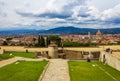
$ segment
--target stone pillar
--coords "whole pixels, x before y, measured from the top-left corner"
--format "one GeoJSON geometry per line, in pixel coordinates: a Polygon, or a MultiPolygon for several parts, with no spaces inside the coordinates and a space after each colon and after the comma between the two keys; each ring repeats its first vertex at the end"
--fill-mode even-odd
{"type": "Polygon", "coordinates": [[[90,50],[89,53],[88,57],[91,59],[93,59],[93,56],[90,50]]]}
{"type": "Polygon", "coordinates": [[[91,52],[89,50],[89,54],[88,57],[91,58],[91,52]]]}
{"type": "Polygon", "coordinates": [[[51,58],[57,58],[58,56],[58,49],[57,45],[53,42],[48,46],[49,52],[50,53],[48,53],[51,58]]]}
{"type": "Polygon", "coordinates": [[[105,55],[104,51],[101,51],[100,54],[99,61],[103,62],[103,58],[104,60],[103,56],[105,55]]]}

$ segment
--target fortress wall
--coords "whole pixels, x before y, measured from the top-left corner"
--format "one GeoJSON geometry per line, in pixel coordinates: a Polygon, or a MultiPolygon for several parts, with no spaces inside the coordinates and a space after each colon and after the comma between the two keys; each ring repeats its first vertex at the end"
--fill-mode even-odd
{"type": "Polygon", "coordinates": [[[5,51],[9,51],[22,52],[26,52],[27,49],[28,51],[29,52],[35,52],[48,51],[48,48],[27,48],[20,46],[0,46],[2,50],[3,49],[5,51]]]}
{"type": "MultiPolygon", "coordinates": [[[[92,47],[64,47],[64,50],[68,50],[79,51],[102,51],[108,48],[112,49],[113,50],[120,50],[120,45],[103,45],[105,46],[92,47]]],[[[59,49],[60,49],[60,48],[59,47],[59,49]]]]}
{"type": "Polygon", "coordinates": [[[24,48],[26,49],[30,52],[39,52],[44,51],[48,51],[48,48],[24,48]]]}
{"type": "MultiPolygon", "coordinates": [[[[68,50],[77,51],[102,51],[103,49],[110,48],[114,50],[120,50],[120,45],[114,45],[108,46],[109,45],[105,46],[93,47],[64,47],[64,50],[68,50]]],[[[23,46],[0,46],[0,48],[5,50],[8,51],[12,51],[25,52],[26,50],[27,49],[29,50],[27,51],[34,52],[45,51],[49,51],[48,48],[26,48],[23,46]]],[[[61,49],[60,47],[59,49],[61,49]]]]}
{"type": "Polygon", "coordinates": [[[15,46],[0,46],[2,50],[3,49],[5,51],[14,51],[23,52],[27,51],[23,48],[25,47],[15,46]]]}
{"type": "Polygon", "coordinates": [[[68,50],[77,51],[102,51],[103,49],[99,47],[65,47],[64,50],[68,50]]]}
{"type": "Polygon", "coordinates": [[[109,53],[105,52],[102,51],[100,57],[100,61],[103,62],[104,58],[103,60],[105,54],[106,62],[107,64],[116,69],[120,71],[120,59],[116,57],[109,53]]]}
{"type": "Polygon", "coordinates": [[[99,46],[100,48],[104,48],[105,49],[109,48],[113,50],[120,50],[120,45],[105,45],[103,46],[99,46]]]}

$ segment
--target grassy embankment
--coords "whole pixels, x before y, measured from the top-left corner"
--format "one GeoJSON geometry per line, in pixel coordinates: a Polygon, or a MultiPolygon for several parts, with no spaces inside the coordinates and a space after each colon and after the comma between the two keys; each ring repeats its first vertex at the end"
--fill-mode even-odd
{"type": "Polygon", "coordinates": [[[0,81],[38,81],[39,77],[41,74],[44,68],[48,62],[46,61],[36,62],[28,61],[30,62],[24,61],[19,61],[14,63],[13,63],[9,65],[5,66],[1,68],[0,69],[0,81]]]}
{"type": "Polygon", "coordinates": [[[35,58],[35,53],[31,52],[28,53],[24,52],[14,52],[12,53],[0,54],[0,58],[3,59],[7,59],[17,56],[28,58],[35,58]]]}
{"type": "Polygon", "coordinates": [[[76,62],[74,61],[70,61],[69,63],[68,61],[69,67],[69,71],[71,79],[71,81],[116,81],[120,81],[120,71],[118,71],[107,65],[102,64],[104,63],[96,62],[90,62],[80,61],[76,62]],[[115,80],[114,79],[115,77],[115,80]]]}

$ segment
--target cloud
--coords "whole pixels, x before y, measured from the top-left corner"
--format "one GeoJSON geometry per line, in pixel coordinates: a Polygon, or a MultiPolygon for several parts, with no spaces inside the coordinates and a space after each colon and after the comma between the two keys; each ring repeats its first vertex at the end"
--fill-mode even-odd
{"type": "Polygon", "coordinates": [[[25,28],[42,29],[40,28],[48,29],[53,27],[62,26],[72,26],[83,27],[87,27],[92,28],[90,27],[96,28],[108,27],[120,27],[120,1],[118,0],[108,0],[104,2],[99,0],[48,0],[50,1],[42,0],[23,0],[25,1],[17,0],[12,1],[10,0],[0,0],[0,28],[4,27],[5,29],[10,28],[22,28],[27,27],[25,28]],[[102,4],[105,3],[105,5],[102,4]]]}
{"type": "Polygon", "coordinates": [[[120,4],[119,4],[114,7],[110,9],[106,10],[102,13],[103,20],[115,18],[120,18],[120,4]]]}
{"type": "MultiPolygon", "coordinates": [[[[72,9],[78,5],[81,5],[85,3],[85,1],[83,0],[70,0],[72,1],[64,0],[56,0],[58,1],[54,0],[50,0],[47,4],[46,2],[46,7],[42,6],[44,7],[41,6],[40,8],[41,10],[34,11],[33,9],[33,11],[29,11],[29,8],[26,8],[27,10],[18,9],[20,10],[16,9],[16,13],[22,16],[27,17],[27,16],[30,17],[41,17],[56,18],[67,18],[71,16],[73,14],[72,9]]],[[[29,7],[32,5],[28,4],[30,5],[25,7],[29,7]]]]}
{"type": "Polygon", "coordinates": [[[120,27],[120,4],[116,5],[115,7],[105,10],[99,14],[98,19],[101,21],[98,23],[102,23],[103,25],[107,25],[107,28],[109,26],[116,27],[120,27]]]}

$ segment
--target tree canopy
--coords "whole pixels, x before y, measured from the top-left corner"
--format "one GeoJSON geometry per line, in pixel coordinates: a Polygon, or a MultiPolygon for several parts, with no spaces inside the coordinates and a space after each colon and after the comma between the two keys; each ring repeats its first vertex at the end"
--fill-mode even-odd
{"type": "Polygon", "coordinates": [[[47,39],[47,45],[49,45],[51,41],[55,41],[58,46],[61,46],[61,38],[58,36],[49,36],[47,39]]]}

